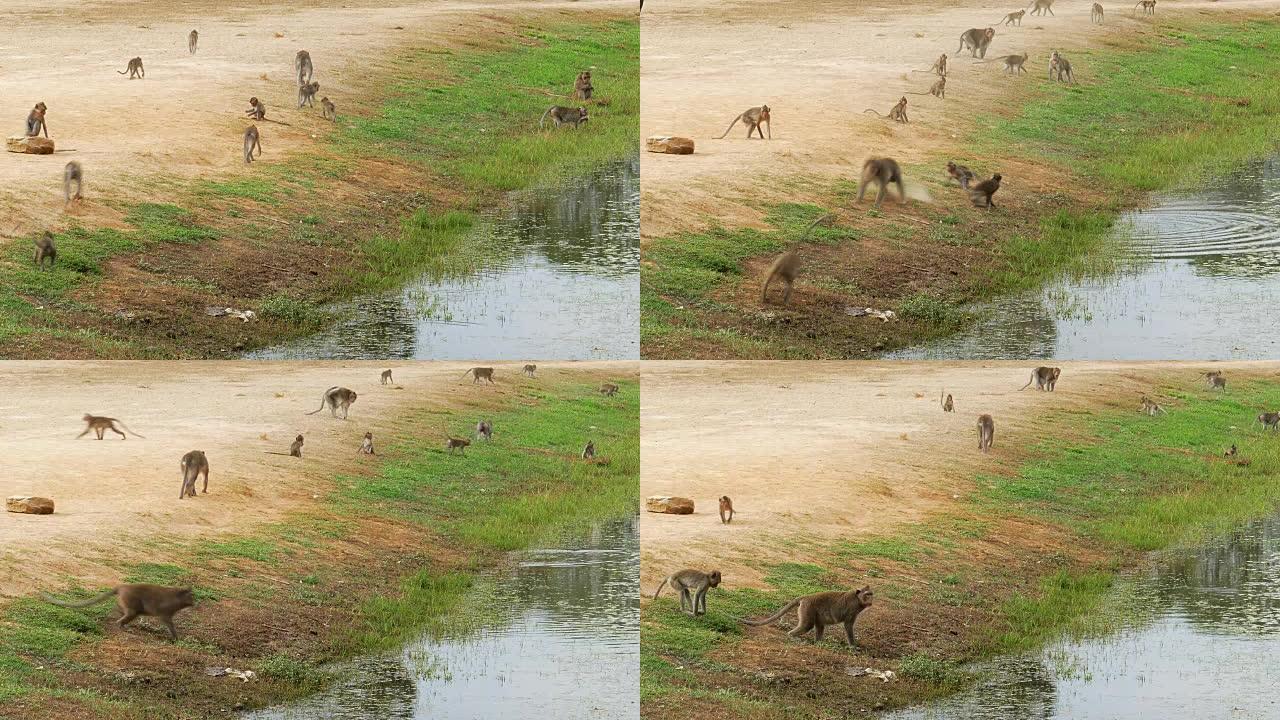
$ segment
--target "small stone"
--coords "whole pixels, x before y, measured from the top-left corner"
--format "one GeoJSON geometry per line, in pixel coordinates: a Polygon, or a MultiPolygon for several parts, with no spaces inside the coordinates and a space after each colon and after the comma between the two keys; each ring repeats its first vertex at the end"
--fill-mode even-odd
{"type": "Polygon", "coordinates": [[[681,155],[694,153],[694,141],[690,138],[671,136],[650,136],[646,141],[646,147],[649,152],[681,155]]]}
{"type": "Polygon", "coordinates": [[[25,496],[11,496],[6,499],[6,507],[7,511],[15,513],[45,515],[54,513],[54,501],[48,498],[25,496]]]}
{"type": "Polygon", "coordinates": [[[682,515],[694,514],[694,501],[690,498],[667,496],[652,496],[646,499],[646,508],[649,512],[682,515]]]}

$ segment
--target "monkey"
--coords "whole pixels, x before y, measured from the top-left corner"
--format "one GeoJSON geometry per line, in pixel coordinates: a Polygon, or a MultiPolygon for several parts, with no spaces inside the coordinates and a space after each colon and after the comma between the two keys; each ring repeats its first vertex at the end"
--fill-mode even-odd
{"type": "Polygon", "coordinates": [[[310,82],[310,83],[299,86],[298,95],[299,100],[298,107],[301,108],[307,105],[314,107],[314,97],[320,88],[319,82],[310,82]]]}
{"type": "Polygon", "coordinates": [[[556,105],[549,108],[545,111],[539,122],[539,128],[544,127],[545,120],[550,115],[554,123],[554,127],[558,128],[565,123],[571,124],[576,129],[582,124],[589,121],[588,111],[585,107],[571,108],[556,105]]]}
{"type": "Polygon", "coordinates": [[[46,139],[49,138],[46,119],[47,107],[44,102],[39,102],[33,107],[26,120],[26,136],[31,137],[38,137],[42,131],[46,139]]]}
{"type": "Polygon", "coordinates": [[[96,439],[103,440],[106,429],[121,435],[123,441],[127,439],[126,431],[134,436],[145,439],[145,437],[135,432],[116,419],[108,417],[85,414],[82,419],[87,425],[85,430],[77,436],[77,440],[92,431],[96,433],[96,439]]]}
{"type": "Polygon", "coordinates": [[[946,77],[941,77],[932,84],[927,92],[908,92],[905,94],[927,95],[931,95],[945,100],[946,77]]]}
{"type": "Polygon", "coordinates": [[[1051,6],[1054,0],[1033,0],[1032,7],[1031,16],[1042,15],[1047,11],[1049,15],[1054,16],[1051,6]]]}
{"type": "Polygon", "coordinates": [[[197,52],[199,38],[199,34],[197,30],[193,29],[189,34],[188,39],[188,43],[189,53],[193,55],[197,52]]]}
{"type": "Polygon", "coordinates": [[[494,368],[490,367],[475,367],[465,371],[461,379],[465,379],[467,374],[472,374],[473,378],[473,384],[479,383],[482,379],[486,380],[491,384],[496,384],[493,378],[494,374],[494,368]]]}
{"type": "Polygon", "coordinates": [[[1236,457],[1238,452],[1237,446],[1234,443],[1228,450],[1224,451],[1223,456],[1226,457],[1236,457]]]}
{"type": "Polygon", "coordinates": [[[1049,67],[1049,79],[1061,82],[1074,83],[1074,76],[1070,62],[1056,51],[1051,52],[1049,67]]]}
{"type": "Polygon", "coordinates": [[[960,36],[960,47],[957,52],[962,52],[966,45],[970,46],[971,52],[971,56],[976,57],[985,58],[985,53],[995,34],[994,28],[989,27],[984,29],[977,28],[973,28],[966,31],[960,36]]]}
{"type": "Polygon", "coordinates": [[[993,444],[994,436],[994,422],[992,416],[988,414],[983,414],[978,417],[977,424],[979,439],[979,449],[984,453],[989,451],[993,444]]]}
{"type": "Polygon", "coordinates": [[[1015,24],[1019,26],[1026,12],[1026,8],[1018,11],[1006,14],[1001,22],[997,24],[1006,25],[1015,24]]]}
{"type": "Polygon", "coordinates": [[[902,203],[906,201],[905,191],[900,168],[897,162],[889,158],[873,158],[867,160],[864,164],[860,181],[857,202],[862,202],[867,185],[873,181],[879,183],[879,190],[874,204],[876,208],[880,207],[890,184],[896,183],[902,203]]]}
{"type": "Polygon", "coordinates": [[[326,97],[321,97],[322,117],[332,122],[336,122],[336,105],[326,97]]]}
{"type": "Polygon", "coordinates": [[[734,513],[734,510],[732,502],[729,496],[721,496],[719,499],[719,514],[723,524],[731,524],[734,513]]]}
{"type": "Polygon", "coordinates": [[[191,450],[180,459],[180,468],[182,472],[183,478],[179,499],[183,499],[188,496],[196,497],[195,485],[198,478],[202,475],[204,480],[202,492],[207,495],[209,466],[205,452],[198,450],[191,450]]]}
{"type": "Polygon", "coordinates": [[[1104,7],[1099,3],[1095,2],[1092,6],[1091,13],[1091,21],[1097,24],[1102,24],[1104,20],[1104,7]]]}
{"type": "Polygon", "coordinates": [[[486,420],[482,420],[477,423],[475,430],[475,435],[477,439],[483,439],[487,441],[491,440],[493,432],[492,423],[486,420]]]}
{"type": "Polygon", "coordinates": [[[56,261],[56,248],[54,242],[54,236],[50,231],[45,231],[42,235],[35,240],[35,263],[39,269],[43,269],[45,260],[49,260],[49,268],[52,269],[56,261]]]}
{"type": "MultiPolygon", "coordinates": [[[[1029,54],[1024,52],[1022,55],[1009,55],[993,58],[992,62],[1001,61],[1005,64],[1004,72],[1014,74],[1027,72],[1024,66],[1026,61],[1029,59],[1029,54]]],[[[984,63],[987,61],[977,61],[984,63]]]]}
{"type": "Polygon", "coordinates": [[[1270,429],[1276,431],[1280,431],[1280,412],[1265,412],[1257,415],[1257,422],[1264,424],[1264,429],[1270,429]]]}
{"type": "Polygon", "coordinates": [[[993,196],[1000,187],[1003,176],[997,173],[990,178],[967,188],[972,202],[977,207],[995,208],[993,200],[993,196]]]}
{"type": "Polygon", "coordinates": [[[1219,372],[1215,372],[1207,375],[1208,382],[1210,389],[1218,389],[1225,393],[1227,388],[1227,382],[1224,376],[1219,372]]]}
{"type": "Polygon", "coordinates": [[[172,618],[180,611],[196,604],[193,588],[179,588],[148,584],[122,584],[104,592],[93,598],[81,602],[71,603],[56,599],[46,594],[42,596],[45,601],[65,608],[85,608],[102,602],[114,596],[123,615],[117,622],[122,629],[139,616],[151,616],[160,619],[167,629],[171,640],[178,639],[172,618]]]}
{"type": "Polygon", "coordinates": [[[593,88],[590,71],[584,71],[579,73],[575,81],[575,85],[574,98],[581,101],[586,101],[592,98],[593,88]]]}
{"type": "Polygon", "coordinates": [[[319,409],[304,414],[309,415],[319,413],[327,403],[331,411],[331,416],[336,417],[336,411],[340,406],[343,411],[343,420],[347,419],[349,408],[357,399],[357,393],[347,388],[335,385],[324,392],[319,409]]]}
{"type": "Polygon", "coordinates": [[[67,163],[64,169],[64,194],[65,202],[68,206],[73,200],[81,200],[83,197],[83,172],[82,165],[77,161],[74,160],[67,163]],[[76,188],[74,196],[71,191],[71,186],[74,181],[76,188]]]}
{"type": "Polygon", "coordinates": [[[391,368],[386,370],[382,371],[380,379],[380,384],[385,385],[389,384],[393,384],[392,372],[391,368]]]}
{"type": "Polygon", "coordinates": [[[375,454],[373,443],[373,437],[371,432],[365,432],[359,452],[362,454],[373,455],[375,454]]]}
{"type": "Polygon", "coordinates": [[[129,75],[129,79],[145,78],[145,71],[143,67],[143,63],[141,57],[136,57],[128,61],[126,71],[116,71],[122,75],[129,75]]]}
{"type": "Polygon", "coordinates": [[[771,139],[771,110],[767,104],[762,106],[750,108],[734,118],[726,130],[718,139],[722,139],[727,136],[730,130],[740,121],[748,128],[747,139],[751,139],[754,133],[759,133],[760,139],[765,139],[765,133],[761,129],[761,124],[765,125],[768,132],[768,138],[771,139]]]}
{"type": "Polygon", "coordinates": [[[945,52],[938,57],[928,70],[912,70],[912,72],[926,72],[935,73],[941,77],[945,77],[947,74],[947,67],[948,57],[945,52]]]}
{"type": "Polygon", "coordinates": [[[906,112],[907,100],[904,95],[889,111],[887,115],[881,115],[876,110],[869,108],[863,111],[875,114],[879,117],[886,117],[895,121],[903,123],[909,123],[909,119],[906,112]]]}
{"type": "Polygon", "coordinates": [[[245,111],[245,114],[256,121],[263,121],[266,117],[266,111],[265,104],[260,101],[256,96],[249,98],[250,108],[245,111]]]}
{"type": "Polygon", "coordinates": [[[973,172],[965,166],[949,161],[946,167],[949,179],[955,179],[963,189],[967,190],[970,183],[975,177],[973,172]]]}
{"type": "Polygon", "coordinates": [[[250,125],[244,132],[243,150],[245,163],[248,164],[254,161],[253,151],[256,146],[259,158],[263,151],[260,142],[260,134],[256,125],[250,125]]]}
{"type": "Polygon", "coordinates": [[[298,80],[298,85],[302,86],[312,81],[313,73],[314,70],[311,57],[308,51],[304,50],[299,50],[295,57],[295,69],[298,80]]]}
{"type": "Polygon", "coordinates": [[[448,453],[453,454],[454,449],[458,449],[461,454],[465,457],[465,448],[470,445],[470,441],[465,439],[453,438],[452,437],[447,439],[446,446],[448,453]]]}
{"type": "Polygon", "coordinates": [[[850,647],[855,646],[854,624],[859,614],[872,605],[874,594],[869,585],[859,589],[842,592],[837,591],[823,592],[802,596],[785,605],[773,615],[762,620],[739,619],[741,623],[753,626],[771,625],[793,608],[798,608],[797,625],[788,634],[792,637],[801,637],[811,629],[815,631],[814,643],[821,642],[827,625],[843,624],[850,647]]]}
{"type": "Polygon", "coordinates": [[[1136,14],[1136,9],[1140,6],[1142,9],[1144,15],[1150,14],[1154,16],[1155,12],[1156,0],[1139,0],[1139,2],[1135,4],[1134,8],[1136,14]]]}
{"type": "Polygon", "coordinates": [[[302,449],[305,442],[303,434],[298,434],[290,446],[289,456],[298,458],[302,458],[302,449]]]}
{"type": "Polygon", "coordinates": [[[522,369],[522,373],[527,376],[531,378],[535,378],[537,368],[536,364],[526,364],[522,369]]]}
{"type": "Polygon", "coordinates": [[[588,441],[581,454],[581,459],[587,460],[594,459],[596,456],[595,446],[593,441],[588,441]]]}
{"type": "Polygon", "coordinates": [[[1200,373],[1198,377],[1205,378],[1209,383],[1212,388],[1213,379],[1216,377],[1223,377],[1223,371],[1209,371],[1200,373]]]}
{"type": "MultiPolygon", "coordinates": [[[[801,266],[801,260],[798,249],[792,249],[783,253],[772,263],[762,290],[762,304],[766,304],[768,300],[768,291],[770,284],[776,279],[786,284],[783,300],[784,305],[789,303],[789,299],[801,266]]],[[[834,217],[834,214],[827,214],[813,221],[806,229],[802,235],[799,242],[803,242],[815,226],[834,217]]]]}
{"type": "Polygon", "coordinates": [[[942,391],[942,395],[940,397],[940,403],[942,408],[945,412],[954,413],[954,402],[951,394],[945,394],[945,391],[942,391]]]}
{"type": "Polygon", "coordinates": [[[709,589],[716,587],[721,583],[722,577],[720,571],[716,570],[705,572],[693,569],[683,569],[665,578],[655,591],[652,598],[656,600],[663,588],[669,585],[680,593],[680,608],[682,612],[687,612],[695,617],[706,613],[706,595],[709,589]]]}
{"type": "Polygon", "coordinates": [[[1023,386],[1020,390],[1024,390],[1034,382],[1038,391],[1046,391],[1053,392],[1061,372],[1061,368],[1055,367],[1040,366],[1034,369],[1030,378],[1027,384],[1023,386]]]}
{"type": "Polygon", "coordinates": [[[1165,410],[1158,404],[1143,395],[1141,411],[1149,416],[1153,417],[1159,414],[1167,414],[1165,410]]]}
{"type": "Polygon", "coordinates": [[[599,388],[599,392],[605,396],[612,397],[618,393],[619,389],[618,385],[610,383],[605,383],[599,388]]]}

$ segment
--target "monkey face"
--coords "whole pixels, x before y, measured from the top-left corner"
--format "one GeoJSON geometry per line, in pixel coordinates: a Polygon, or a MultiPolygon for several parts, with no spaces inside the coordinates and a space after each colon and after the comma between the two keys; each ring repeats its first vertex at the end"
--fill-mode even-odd
{"type": "Polygon", "coordinates": [[[721,582],[721,572],[717,570],[713,570],[708,574],[709,579],[708,583],[710,587],[717,587],[721,582]]]}
{"type": "Polygon", "coordinates": [[[873,602],[874,594],[869,585],[855,592],[860,603],[864,606],[870,606],[873,602]]]}

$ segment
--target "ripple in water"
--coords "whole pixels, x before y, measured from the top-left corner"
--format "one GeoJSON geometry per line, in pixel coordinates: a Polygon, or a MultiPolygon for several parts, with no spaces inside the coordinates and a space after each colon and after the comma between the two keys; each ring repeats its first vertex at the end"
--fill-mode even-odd
{"type": "Polygon", "coordinates": [[[1126,218],[1131,239],[1129,250],[1134,256],[1159,260],[1256,253],[1274,255],[1280,247],[1280,225],[1275,218],[1225,203],[1195,199],[1176,199],[1163,202],[1155,208],[1129,214],[1126,218]]]}

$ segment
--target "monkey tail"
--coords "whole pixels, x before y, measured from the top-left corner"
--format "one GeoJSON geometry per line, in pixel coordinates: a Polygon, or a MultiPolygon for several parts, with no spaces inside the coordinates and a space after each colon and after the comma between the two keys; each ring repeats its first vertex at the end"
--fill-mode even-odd
{"type": "Polygon", "coordinates": [[[47,594],[42,594],[42,597],[46,602],[63,607],[70,608],[85,608],[100,603],[117,594],[117,588],[112,588],[88,600],[72,603],[59,600],[47,594]]]}
{"type": "Polygon", "coordinates": [[[932,93],[924,92],[913,92],[909,91],[904,93],[905,94],[926,95],[928,95],[932,93]]]}
{"type": "Polygon", "coordinates": [[[114,421],[121,426],[121,428],[131,434],[139,438],[146,439],[145,437],[133,431],[129,428],[122,422],[118,420],[114,421]]]}
{"type": "Polygon", "coordinates": [[[819,224],[834,217],[834,213],[828,213],[816,219],[807,226],[800,240],[804,240],[815,227],[819,224]]]}
{"type": "Polygon", "coordinates": [[[473,373],[474,368],[466,370],[464,373],[460,378],[461,379],[465,379],[465,378],[469,373],[473,373]]]}
{"type": "Polygon", "coordinates": [[[873,113],[879,117],[885,117],[887,116],[882,115],[877,111],[873,109],[867,108],[869,109],[864,110],[864,114],[868,112],[873,113]]]}
{"type": "Polygon", "coordinates": [[[1035,380],[1036,375],[1033,371],[1031,378],[1026,385],[1019,389],[1019,391],[1027,389],[1035,380]]]}
{"type": "Polygon", "coordinates": [[[802,599],[797,598],[784,606],[771,616],[762,620],[750,620],[743,618],[738,619],[740,623],[752,626],[760,626],[772,624],[782,617],[786,613],[797,606],[802,599]]]}
{"type": "Polygon", "coordinates": [[[550,113],[551,113],[555,106],[552,106],[546,110],[542,116],[539,121],[539,127],[540,129],[544,127],[545,120],[550,113]]]}
{"type": "Polygon", "coordinates": [[[129,73],[126,71],[118,71],[117,70],[118,74],[125,75],[129,73]]]}
{"type": "Polygon", "coordinates": [[[304,413],[308,415],[315,414],[323,410],[330,393],[338,387],[334,386],[327,390],[322,396],[321,404],[317,410],[306,413],[304,413]]]}
{"type": "Polygon", "coordinates": [[[667,585],[671,577],[666,577],[658,587],[655,591],[653,595],[653,599],[657,599],[660,593],[667,585]]]}
{"type": "Polygon", "coordinates": [[[739,116],[734,118],[734,119],[723,134],[715,139],[722,139],[727,136],[727,135],[738,122],[741,118],[741,114],[739,116]]]}

